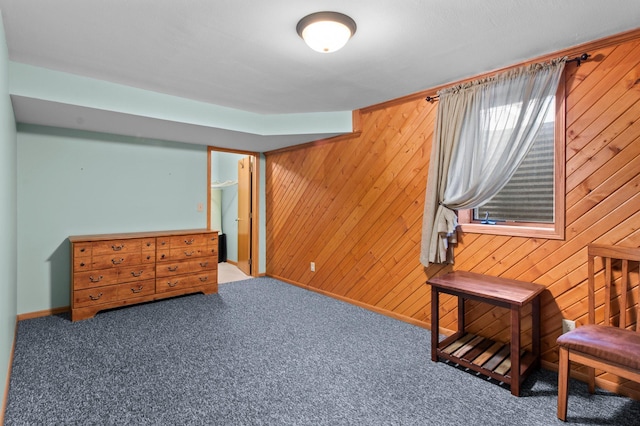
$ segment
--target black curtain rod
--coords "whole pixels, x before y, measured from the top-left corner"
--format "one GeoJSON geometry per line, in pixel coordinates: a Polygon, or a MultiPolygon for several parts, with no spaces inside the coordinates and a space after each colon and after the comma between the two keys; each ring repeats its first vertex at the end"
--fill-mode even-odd
{"type": "Polygon", "coordinates": [[[566,62],[576,62],[578,67],[581,65],[581,62],[586,61],[591,55],[587,53],[583,53],[583,54],[579,56],[572,59],[567,60],[566,62]]]}
{"type": "MultiPolygon", "coordinates": [[[[581,54],[581,55],[571,59],[570,59],[565,62],[576,62],[578,67],[580,66],[582,62],[586,61],[591,55],[587,53],[586,53],[581,54]]],[[[425,99],[426,101],[431,102],[437,101],[439,98],[438,94],[433,96],[427,96],[425,99]]]]}

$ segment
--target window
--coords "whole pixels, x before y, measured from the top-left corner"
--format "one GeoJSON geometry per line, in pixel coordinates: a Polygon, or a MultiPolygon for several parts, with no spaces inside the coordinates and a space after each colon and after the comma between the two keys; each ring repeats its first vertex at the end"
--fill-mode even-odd
{"type": "Polygon", "coordinates": [[[534,144],[515,174],[506,186],[488,202],[476,209],[458,211],[458,218],[462,232],[535,237],[555,239],[564,239],[564,202],[565,156],[564,86],[562,78],[555,99],[555,107],[547,116],[534,144]]]}

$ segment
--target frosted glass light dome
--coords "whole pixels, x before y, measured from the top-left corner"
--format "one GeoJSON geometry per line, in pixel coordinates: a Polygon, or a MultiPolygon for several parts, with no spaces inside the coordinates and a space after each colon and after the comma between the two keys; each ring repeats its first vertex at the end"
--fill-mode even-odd
{"type": "Polygon", "coordinates": [[[310,48],[321,53],[329,53],[334,52],[342,48],[354,34],[356,30],[356,25],[352,18],[337,12],[318,12],[309,15],[300,20],[297,26],[297,32],[310,48]]]}

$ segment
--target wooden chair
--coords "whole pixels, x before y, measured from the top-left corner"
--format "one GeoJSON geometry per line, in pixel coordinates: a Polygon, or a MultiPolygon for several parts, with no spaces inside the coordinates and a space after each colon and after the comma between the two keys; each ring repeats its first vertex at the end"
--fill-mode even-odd
{"type": "MultiPolygon", "coordinates": [[[[588,388],[590,393],[595,393],[595,368],[611,373],[626,379],[640,383],[640,329],[637,324],[640,317],[640,285],[636,284],[636,297],[629,297],[634,286],[629,284],[630,278],[629,262],[640,262],[640,248],[636,248],[600,245],[589,245],[588,250],[588,323],[560,336],[557,340],[559,348],[558,398],[557,417],[566,422],[568,395],[569,369],[571,361],[587,366],[588,388]],[[596,323],[596,318],[595,257],[601,257],[604,262],[604,321],[596,323]],[[612,265],[621,264],[620,285],[612,281],[612,265]],[[612,287],[618,287],[619,291],[615,294],[612,302],[612,287]],[[627,306],[629,299],[636,304],[635,309],[627,306]],[[618,326],[613,325],[611,319],[618,316],[618,326]]],[[[637,273],[640,277],[640,266],[637,273]]]]}

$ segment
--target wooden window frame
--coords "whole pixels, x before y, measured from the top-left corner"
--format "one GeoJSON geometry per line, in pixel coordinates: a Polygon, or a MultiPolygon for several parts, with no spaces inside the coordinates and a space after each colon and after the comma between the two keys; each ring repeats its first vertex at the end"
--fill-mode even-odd
{"type": "Polygon", "coordinates": [[[465,233],[473,233],[538,238],[565,240],[565,182],[566,178],[565,171],[566,164],[565,160],[566,138],[566,114],[564,73],[562,74],[556,95],[556,99],[554,147],[554,222],[549,224],[541,223],[513,222],[499,222],[493,225],[481,224],[479,220],[473,220],[473,210],[458,210],[459,229],[465,233]]]}

